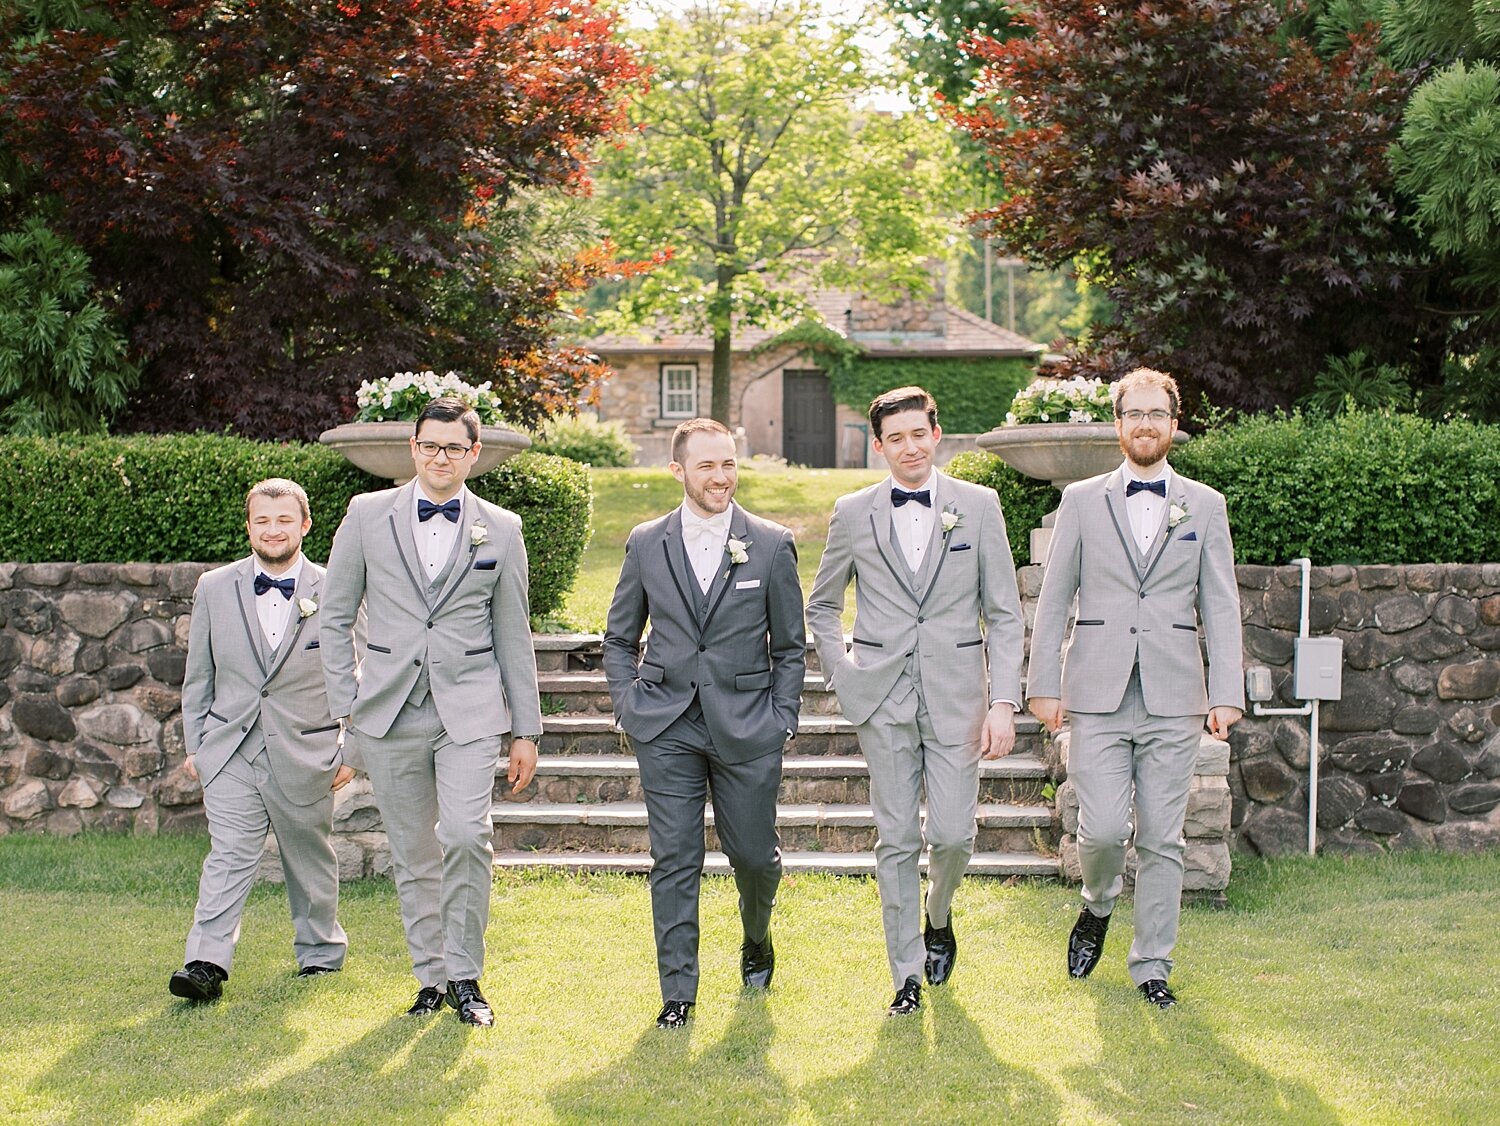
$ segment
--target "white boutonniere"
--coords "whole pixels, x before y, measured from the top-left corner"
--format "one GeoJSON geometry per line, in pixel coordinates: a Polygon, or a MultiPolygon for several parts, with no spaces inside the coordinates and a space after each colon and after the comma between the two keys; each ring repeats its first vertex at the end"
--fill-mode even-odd
{"type": "Polygon", "coordinates": [[[471,547],[477,547],[486,543],[488,538],[487,526],[482,522],[476,521],[472,526],[470,530],[470,537],[471,547]]]}
{"type": "Polygon", "coordinates": [[[1190,519],[1190,514],[1185,507],[1174,503],[1169,507],[1168,522],[1168,528],[1171,529],[1190,519]]]}
{"type": "Polygon", "coordinates": [[[303,597],[298,599],[298,607],[300,618],[304,619],[309,617],[317,611],[318,605],[312,598],[303,597]]]}
{"type": "Polygon", "coordinates": [[[748,560],[747,548],[750,544],[731,537],[726,541],[725,550],[734,565],[745,564],[748,560]]]}
{"type": "Polygon", "coordinates": [[[961,523],[962,517],[953,507],[947,506],[940,514],[942,533],[945,537],[961,523]]]}

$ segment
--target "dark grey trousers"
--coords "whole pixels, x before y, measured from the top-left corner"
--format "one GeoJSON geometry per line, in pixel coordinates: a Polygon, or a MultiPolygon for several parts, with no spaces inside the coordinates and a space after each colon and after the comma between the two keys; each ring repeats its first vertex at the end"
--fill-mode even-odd
{"type": "Polygon", "coordinates": [[[783,753],[779,750],[746,762],[725,762],[716,752],[697,704],[652,742],[633,741],[644,791],[653,867],[649,878],[662,1000],[696,1001],[698,985],[699,893],[706,849],[704,816],[707,801],[712,798],[717,836],[735,874],[744,936],[758,942],[765,938],[783,869],[776,825],[776,800],[781,778],[783,753]]]}

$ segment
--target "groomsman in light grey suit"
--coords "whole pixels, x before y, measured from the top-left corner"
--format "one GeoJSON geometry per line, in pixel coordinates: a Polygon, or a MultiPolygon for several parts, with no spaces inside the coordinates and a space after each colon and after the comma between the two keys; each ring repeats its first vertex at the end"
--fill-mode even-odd
{"type": "Polygon", "coordinates": [[[1221,740],[1243,715],[1241,622],[1231,538],[1222,494],[1172,471],[1166,460],[1176,430],[1179,396],[1176,380],[1160,372],[1140,367],[1112,385],[1115,423],[1125,461],[1118,470],[1068,486],[1059,509],[1035,621],[1028,677],[1029,708],[1051,732],[1071,717],[1068,770],[1080,803],[1078,845],[1085,901],[1068,943],[1069,973],[1082,979],[1096,967],[1123,879],[1133,803],[1137,861],[1133,942],[1126,965],[1145,1000],[1164,1009],[1177,1003],[1167,983],[1178,929],[1183,871],[1183,822],[1203,726],[1221,740]],[[1064,660],[1064,632],[1076,595],[1078,610],[1064,660]],[[1200,622],[1209,657],[1206,685],[1198,632],[1200,622]]]}
{"type": "Polygon", "coordinates": [[[492,879],[492,795],[504,734],[512,731],[507,777],[518,793],[534,776],[542,721],[529,622],[528,566],[519,517],[472,494],[464,483],[480,452],[478,415],[459,399],[438,398],[423,409],[410,442],[416,477],[403,487],[353,498],[330,555],[321,633],[330,708],[350,720],[350,735],[368,773],[389,839],[403,923],[419,989],[409,1014],[433,1014],[447,1001],[464,1023],[487,1028],[494,1014],[480,991],[492,879]],[[368,638],[356,651],[353,629],[363,604],[368,638]]]}
{"type": "Polygon", "coordinates": [[[712,794],[717,836],[730,862],[740,894],[742,981],[747,989],[769,988],[775,964],[769,921],[782,871],[775,819],[784,745],[796,732],[805,668],[805,636],[794,540],[788,529],[752,515],[733,502],[737,476],[734,439],[714,420],[696,419],[681,424],[673,434],[671,470],[685,488],[682,506],[632,530],[608,618],[603,659],[617,722],[633,741],[645,797],[653,866],[650,881],[662,1003],[658,1027],[679,1028],[688,1022],[698,988],[699,893],[705,854],[705,801],[712,794]]]}
{"type": "Polygon", "coordinates": [[[932,457],[942,434],[933,397],[920,387],[903,387],[876,397],[868,411],[876,450],[891,468],[888,479],[837,501],[806,614],[823,669],[846,717],[854,724],[869,769],[872,805],[878,832],[876,864],[888,956],[896,995],[888,1010],[893,1017],[919,1011],[922,974],[934,986],[947,981],[958,951],[949,908],[974,848],[980,759],[1001,757],[1014,749],[1024,629],[1004,518],[994,491],[939,473],[932,457]],[[930,854],[925,928],[921,926],[920,860],[925,839],[920,804],[926,794],[925,842],[930,854]],[[856,583],[856,613],[851,648],[846,650],[841,620],[847,586],[856,583]]]}
{"type": "Polygon", "coordinates": [[[201,783],[211,839],[183,968],[171,974],[170,993],[196,1002],[217,999],[231,970],[241,917],[258,869],[268,830],[275,830],[294,926],[294,953],[303,977],[340,970],[348,941],[337,920],[338,872],[331,840],[333,793],[351,778],[354,770],[342,763],[339,725],[329,712],[319,651],[319,610],[325,571],[301,555],[301,543],[311,524],[307,495],[294,481],[271,479],[255,484],[246,497],[247,527],[252,553],[248,558],[203,574],[195,590],[182,698],[186,770],[201,783]]]}

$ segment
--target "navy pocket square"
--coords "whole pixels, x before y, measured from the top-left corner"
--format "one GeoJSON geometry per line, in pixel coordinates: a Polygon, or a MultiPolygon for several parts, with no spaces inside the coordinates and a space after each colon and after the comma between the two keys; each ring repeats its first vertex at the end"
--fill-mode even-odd
{"type": "Polygon", "coordinates": [[[967,543],[953,545],[949,550],[954,552],[961,551],[971,550],[971,545],[967,543]]]}
{"type": "Polygon", "coordinates": [[[320,639],[314,639],[304,646],[305,649],[315,649],[320,648],[320,639]]]}
{"type": "Polygon", "coordinates": [[[496,568],[497,563],[497,559],[482,559],[475,562],[473,569],[480,570],[491,570],[496,568]]]}
{"type": "Polygon", "coordinates": [[[1189,532],[1181,538],[1180,542],[1195,541],[1197,540],[1196,532],[1189,532]]]}

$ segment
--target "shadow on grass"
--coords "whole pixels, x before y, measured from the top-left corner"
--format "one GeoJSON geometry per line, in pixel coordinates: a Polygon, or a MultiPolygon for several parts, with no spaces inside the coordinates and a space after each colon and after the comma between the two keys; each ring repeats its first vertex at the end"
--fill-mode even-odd
{"type": "Polygon", "coordinates": [[[608,1068],[551,1089],[550,1100],[555,1115],[567,1122],[747,1119],[760,1123],[787,1122],[795,1105],[793,1094],[768,1060],[775,1029],[764,997],[742,993],[721,1038],[694,1057],[693,1051],[698,1029],[691,1023],[686,1030],[665,1031],[650,1027],[640,1036],[628,1054],[608,1068]]]}

